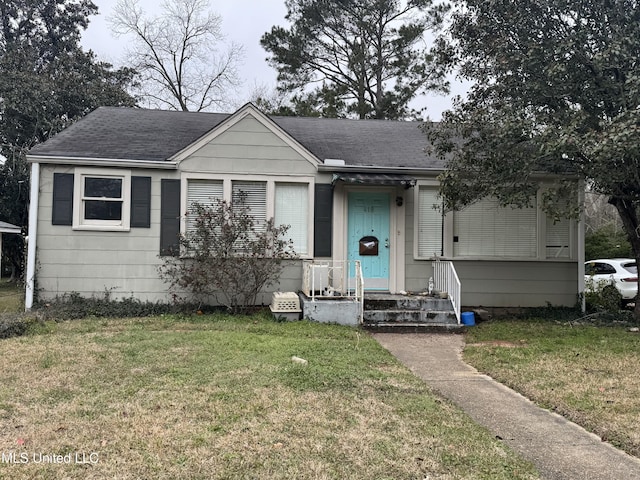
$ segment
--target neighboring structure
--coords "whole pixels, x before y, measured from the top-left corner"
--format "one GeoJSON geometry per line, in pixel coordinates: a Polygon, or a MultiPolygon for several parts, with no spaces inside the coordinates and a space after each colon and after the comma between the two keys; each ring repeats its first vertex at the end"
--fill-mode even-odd
{"type": "Polygon", "coordinates": [[[6,222],[0,221],[0,275],[3,270],[2,263],[2,240],[3,234],[21,234],[21,228],[15,225],[10,224],[6,222]]]}
{"type": "MultiPolygon", "coordinates": [[[[431,271],[434,256],[453,260],[462,284],[462,304],[488,307],[574,305],[580,286],[581,244],[579,222],[567,220],[554,224],[538,207],[520,209],[501,208],[488,199],[461,211],[442,215],[437,206],[438,175],[444,170],[442,161],[425,153],[426,138],[416,122],[280,117],[268,117],[249,103],[231,115],[102,107],[31,151],[32,181],[27,303],[31,307],[35,275],[40,297],[49,298],[69,292],[91,295],[110,290],[115,297],[134,296],[142,300],[168,300],[166,285],[158,278],[157,267],[189,225],[187,213],[191,201],[210,202],[213,197],[230,200],[242,190],[256,217],[291,225],[289,232],[301,259],[361,260],[363,266],[365,290],[397,292],[426,290],[431,271]]],[[[302,262],[293,262],[285,271],[277,291],[301,290],[302,262]]],[[[265,292],[261,302],[270,304],[270,292],[265,292]]]]}

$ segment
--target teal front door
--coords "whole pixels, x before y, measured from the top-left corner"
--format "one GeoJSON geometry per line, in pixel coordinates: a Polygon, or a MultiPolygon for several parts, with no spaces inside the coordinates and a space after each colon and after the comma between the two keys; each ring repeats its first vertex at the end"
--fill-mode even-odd
{"type": "Polygon", "coordinates": [[[348,245],[347,250],[348,260],[357,260],[361,262],[364,280],[364,289],[369,290],[389,290],[389,259],[390,221],[389,194],[385,193],[365,192],[349,192],[348,197],[348,228],[347,239],[348,245]]]}

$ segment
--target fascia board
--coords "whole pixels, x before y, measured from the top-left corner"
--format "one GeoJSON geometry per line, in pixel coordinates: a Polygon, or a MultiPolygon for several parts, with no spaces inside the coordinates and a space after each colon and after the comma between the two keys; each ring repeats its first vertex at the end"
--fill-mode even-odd
{"type": "Polygon", "coordinates": [[[440,168],[432,168],[418,169],[414,167],[395,167],[373,166],[350,165],[346,166],[330,166],[322,165],[317,169],[321,172],[351,172],[355,171],[364,173],[371,172],[381,173],[381,172],[393,174],[393,173],[412,174],[425,174],[432,175],[442,173],[444,170],[440,168]]]}
{"type": "Polygon", "coordinates": [[[166,170],[173,170],[177,169],[177,163],[169,161],[139,160],[125,159],[112,159],[106,158],[84,157],[48,156],[31,155],[27,154],[27,163],[56,164],[89,166],[96,167],[113,167],[136,168],[161,169],[166,170]]]}

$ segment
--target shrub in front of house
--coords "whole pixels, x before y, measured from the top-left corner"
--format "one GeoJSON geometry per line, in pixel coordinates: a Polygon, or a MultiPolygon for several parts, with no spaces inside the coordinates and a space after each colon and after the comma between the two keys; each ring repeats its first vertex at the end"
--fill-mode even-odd
{"type": "Polygon", "coordinates": [[[217,200],[213,205],[193,204],[189,212],[187,223],[187,233],[180,238],[181,256],[163,257],[163,263],[159,269],[160,276],[168,284],[171,295],[184,301],[196,301],[203,306],[213,302],[226,307],[231,313],[245,313],[255,305],[260,292],[278,282],[284,266],[283,261],[296,258],[292,240],[286,238],[288,225],[275,225],[273,219],[259,221],[252,215],[250,207],[243,202],[245,198],[241,195],[232,202],[217,200]]]}
{"type": "Polygon", "coordinates": [[[622,296],[615,286],[606,281],[600,281],[596,283],[592,278],[587,278],[585,282],[585,295],[586,311],[592,313],[597,312],[601,312],[614,314],[620,312],[623,306],[622,296]]]}

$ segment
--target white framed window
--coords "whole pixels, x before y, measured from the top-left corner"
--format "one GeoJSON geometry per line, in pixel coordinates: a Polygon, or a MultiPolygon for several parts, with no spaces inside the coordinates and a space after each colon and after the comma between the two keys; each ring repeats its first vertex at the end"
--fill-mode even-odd
{"type": "Polygon", "coordinates": [[[275,183],[275,210],[274,221],[276,225],[288,225],[289,229],[285,235],[292,241],[295,252],[300,255],[305,255],[309,253],[309,186],[305,183],[275,183]]]}
{"type": "Polygon", "coordinates": [[[435,186],[419,185],[417,189],[415,212],[415,257],[420,258],[429,259],[438,256],[442,256],[443,242],[443,222],[442,203],[438,196],[438,188],[435,186]]]}
{"type": "Polygon", "coordinates": [[[188,232],[193,221],[187,217],[191,204],[196,201],[202,204],[213,205],[217,199],[237,204],[241,199],[248,208],[255,221],[258,231],[266,226],[267,219],[273,218],[276,225],[290,225],[287,236],[293,241],[295,252],[303,258],[308,257],[313,250],[313,177],[297,177],[254,175],[241,176],[188,173],[183,176],[183,211],[187,214],[182,225],[182,232],[188,232]]]}
{"type": "Polygon", "coordinates": [[[74,203],[73,228],[88,230],[130,230],[131,172],[120,170],[76,169],[74,180],[74,203]]]}
{"type": "Polygon", "coordinates": [[[453,257],[521,258],[537,259],[538,232],[537,223],[537,215],[538,211],[536,207],[521,208],[501,207],[495,199],[485,198],[459,211],[454,212],[453,229],[453,257]]]}

